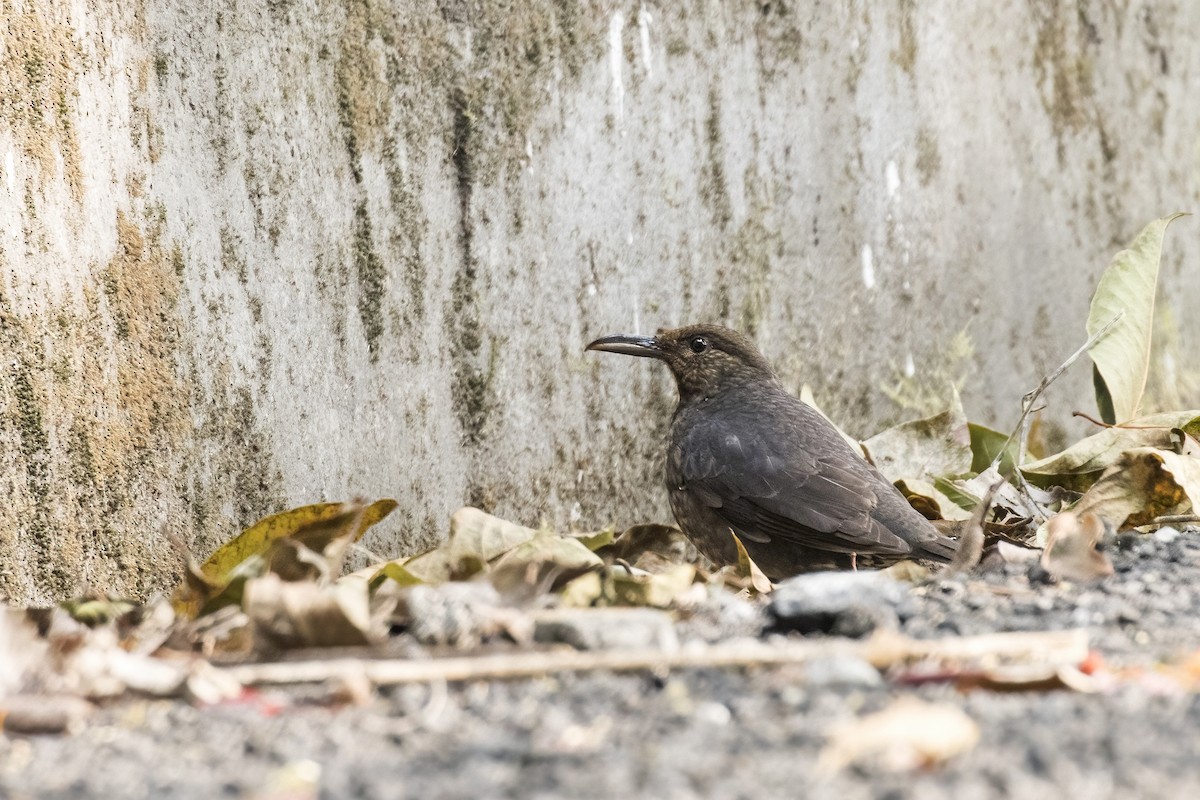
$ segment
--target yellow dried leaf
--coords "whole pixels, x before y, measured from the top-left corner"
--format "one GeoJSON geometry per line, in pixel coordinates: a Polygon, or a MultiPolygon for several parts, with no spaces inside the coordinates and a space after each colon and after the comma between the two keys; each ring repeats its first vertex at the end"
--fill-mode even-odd
{"type": "Polygon", "coordinates": [[[740,539],[736,534],[732,534],[734,539],[738,554],[737,574],[751,594],[768,594],[773,590],[774,586],[749,555],[740,539]]]}
{"type": "MultiPolygon", "coordinates": [[[[213,604],[214,600],[230,593],[231,584],[276,568],[286,577],[295,578],[310,574],[310,569],[304,565],[304,550],[323,556],[330,544],[340,540],[346,545],[359,539],[366,530],[390,514],[398,505],[393,499],[383,499],[366,506],[359,503],[326,503],[304,506],[264,518],[215,551],[197,571],[188,570],[173,596],[172,605],[181,616],[192,617],[204,610],[210,611],[226,603],[213,604]],[[251,563],[256,567],[252,572],[246,568],[251,563]]],[[[237,597],[229,602],[240,601],[240,585],[236,589],[237,597]]],[[[336,560],[340,569],[340,551],[336,560]]]]}

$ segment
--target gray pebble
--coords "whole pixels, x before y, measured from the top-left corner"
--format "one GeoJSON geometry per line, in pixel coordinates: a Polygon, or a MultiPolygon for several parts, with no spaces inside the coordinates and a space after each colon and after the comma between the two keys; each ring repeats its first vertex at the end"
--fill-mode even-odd
{"type": "Polygon", "coordinates": [[[805,681],[808,686],[858,688],[871,688],[883,685],[883,680],[878,670],[868,662],[860,658],[849,656],[836,656],[814,660],[805,666],[805,681]]]}
{"type": "Polygon", "coordinates": [[[776,629],[798,631],[802,633],[828,633],[851,637],[865,636],[877,628],[895,629],[899,622],[897,607],[901,605],[908,592],[908,586],[881,573],[864,571],[860,572],[825,572],[800,575],[781,582],[772,594],[768,612],[776,629]]]}
{"type": "Polygon", "coordinates": [[[1179,538],[1181,534],[1179,530],[1169,526],[1158,529],[1153,535],[1155,541],[1165,544],[1170,544],[1179,538]]]}
{"type": "Polygon", "coordinates": [[[665,612],[648,608],[604,608],[600,609],[561,609],[540,613],[534,620],[534,640],[541,643],[565,643],[582,650],[653,648],[671,652],[678,647],[678,639],[671,616],[665,612]]]}

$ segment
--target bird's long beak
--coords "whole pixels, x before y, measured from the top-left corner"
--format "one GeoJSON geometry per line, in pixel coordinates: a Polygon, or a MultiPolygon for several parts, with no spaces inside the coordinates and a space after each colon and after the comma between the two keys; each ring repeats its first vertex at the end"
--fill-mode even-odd
{"type": "Polygon", "coordinates": [[[588,344],[586,349],[610,352],[640,357],[663,358],[665,353],[656,337],[619,334],[602,337],[588,344]]]}

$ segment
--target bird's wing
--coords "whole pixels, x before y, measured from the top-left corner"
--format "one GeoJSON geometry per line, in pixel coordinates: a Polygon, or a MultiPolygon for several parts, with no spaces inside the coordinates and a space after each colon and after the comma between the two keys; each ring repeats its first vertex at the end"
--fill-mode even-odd
{"type": "Polygon", "coordinates": [[[687,489],[717,513],[744,539],[764,543],[774,539],[825,551],[906,554],[912,547],[871,516],[878,502],[872,479],[846,463],[854,455],[835,446],[828,456],[813,456],[814,449],[827,453],[828,448],[804,447],[793,429],[771,441],[748,425],[730,426],[727,420],[695,423],[671,454],[687,489]]]}

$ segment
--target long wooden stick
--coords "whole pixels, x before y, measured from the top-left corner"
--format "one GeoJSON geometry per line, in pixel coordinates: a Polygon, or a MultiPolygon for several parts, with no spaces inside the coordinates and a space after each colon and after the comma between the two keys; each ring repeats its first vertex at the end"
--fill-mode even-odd
{"type": "Polygon", "coordinates": [[[777,643],[753,642],[681,648],[672,652],[649,649],[589,651],[555,650],[416,660],[343,659],[249,664],[221,668],[242,685],[314,683],[350,677],[363,678],[378,686],[441,681],[524,678],[556,673],[570,672],[773,666],[804,663],[819,659],[846,656],[862,658],[881,669],[901,663],[921,660],[1023,662],[1054,665],[1079,664],[1088,655],[1088,636],[1085,630],[1003,633],[922,641],[891,633],[880,633],[866,640],[813,640],[777,643]]]}

